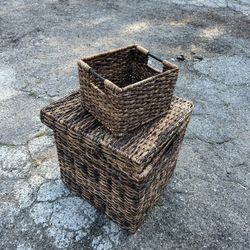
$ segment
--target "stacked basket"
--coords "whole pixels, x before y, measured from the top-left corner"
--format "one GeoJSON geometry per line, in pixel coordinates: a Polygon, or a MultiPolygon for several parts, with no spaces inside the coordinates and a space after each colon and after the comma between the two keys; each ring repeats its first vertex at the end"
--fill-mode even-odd
{"type": "Polygon", "coordinates": [[[133,233],[138,229],[148,211],[152,208],[171,175],[175,167],[179,150],[192,112],[192,103],[177,97],[173,95],[178,73],[178,67],[170,62],[161,60],[153,55],[147,50],[136,44],[125,48],[119,49],[82,59],[78,63],[80,83],[80,90],[58,101],[53,103],[41,110],[41,120],[54,131],[62,179],[65,184],[76,193],[87,200],[93,205],[123,227],[133,233]],[[148,65],[148,60],[150,56],[162,63],[162,72],[157,71],[148,65]]]}

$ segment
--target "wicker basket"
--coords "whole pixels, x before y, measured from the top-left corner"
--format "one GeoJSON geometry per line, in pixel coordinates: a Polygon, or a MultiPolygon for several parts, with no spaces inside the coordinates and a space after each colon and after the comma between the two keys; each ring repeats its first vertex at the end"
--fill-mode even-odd
{"type": "Polygon", "coordinates": [[[144,124],[165,113],[168,109],[170,105],[178,74],[178,67],[175,65],[165,60],[163,61],[150,53],[149,51],[137,45],[133,45],[125,48],[119,49],[104,53],[91,57],[81,59],[78,63],[81,96],[83,107],[93,115],[107,128],[116,135],[120,136],[144,124]],[[147,65],[149,55],[163,64],[163,69],[161,73],[147,65]]]}
{"type": "Polygon", "coordinates": [[[159,196],[167,181],[170,177],[175,167],[180,146],[184,136],[185,130],[191,116],[192,108],[192,104],[182,99],[175,97],[171,104],[171,108],[164,117],[158,118],[142,127],[122,137],[117,138],[104,127],[91,115],[82,109],[80,99],[80,92],[75,92],[69,96],[48,106],[41,110],[41,121],[54,130],[62,181],[78,195],[85,198],[93,205],[123,227],[133,233],[138,229],[148,211],[152,208],[159,196]]]}

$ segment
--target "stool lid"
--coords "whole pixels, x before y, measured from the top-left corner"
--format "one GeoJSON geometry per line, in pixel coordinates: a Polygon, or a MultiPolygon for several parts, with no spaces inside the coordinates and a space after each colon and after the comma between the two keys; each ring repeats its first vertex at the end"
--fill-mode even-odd
{"type": "Polygon", "coordinates": [[[41,110],[41,121],[46,125],[56,131],[59,132],[65,133],[65,135],[73,138],[83,138],[89,142],[93,142],[94,144],[111,151],[118,157],[126,160],[133,164],[135,173],[141,173],[143,166],[147,165],[167,142],[170,141],[174,133],[178,133],[178,129],[182,128],[182,125],[190,119],[193,107],[192,103],[181,98],[177,97],[173,97],[170,110],[166,114],[121,137],[116,137],[109,131],[90,114],[82,108],[79,91],[77,91],[64,98],[50,104],[41,110]]]}

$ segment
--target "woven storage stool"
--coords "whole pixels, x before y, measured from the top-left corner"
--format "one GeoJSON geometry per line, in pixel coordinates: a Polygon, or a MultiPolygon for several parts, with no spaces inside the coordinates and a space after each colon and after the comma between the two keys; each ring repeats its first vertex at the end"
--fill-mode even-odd
{"type": "Polygon", "coordinates": [[[165,115],[122,137],[117,138],[111,133],[89,113],[83,110],[81,105],[79,92],[75,92],[65,98],[53,103],[41,110],[41,119],[44,124],[53,129],[57,148],[62,181],[72,190],[80,196],[85,198],[93,205],[123,227],[133,233],[139,227],[148,211],[154,205],[166,183],[170,177],[175,167],[178,154],[183,137],[184,137],[185,129],[190,119],[192,110],[192,104],[182,99],[175,97],[171,104],[171,108],[165,115]]]}
{"type": "Polygon", "coordinates": [[[78,63],[81,96],[83,107],[87,110],[114,134],[118,136],[122,135],[144,124],[165,113],[168,109],[170,105],[178,74],[178,67],[175,65],[165,60],[162,60],[153,55],[147,50],[137,45],[133,45],[125,48],[114,50],[91,57],[81,59],[78,63]],[[163,66],[162,72],[156,70],[147,65],[149,56],[161,62],[163,66]]]}

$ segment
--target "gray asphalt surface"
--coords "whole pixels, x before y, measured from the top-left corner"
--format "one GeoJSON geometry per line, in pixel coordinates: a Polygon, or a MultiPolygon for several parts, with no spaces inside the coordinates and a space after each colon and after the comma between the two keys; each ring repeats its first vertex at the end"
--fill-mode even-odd
{"type": "Polygon", "coordinates": [[[0,202],[0,249],[94,249],[98,250],[119,249],[238,249],[250,249],[250,169],[250,70],[250,0],[201,0],[123,1],[49,0],[40,1],[34,0],[0,0],[0,202]],[[194,113],[186,135],[175,172],[168,187],[164,191],[162,197],[139,231],[134,235],[129,235],[93,208],[85,201],[71,194],[60,182],[56,152],[52,132],[42,125],[39,119],[39,110],[44,106],[78,88],[78,79],[76,62],[81,57],[126,45],[132,43],[138,43],[151,50],[154,54],[177,63],[181,68],[175,94],[193,101],[195,105],[194,113]],[[181,54],[185,56],[185,61],[179,61],[175,58],[181,54]],[[198,59],[194,56],[201,56],[203,60],[198,59]]]}

